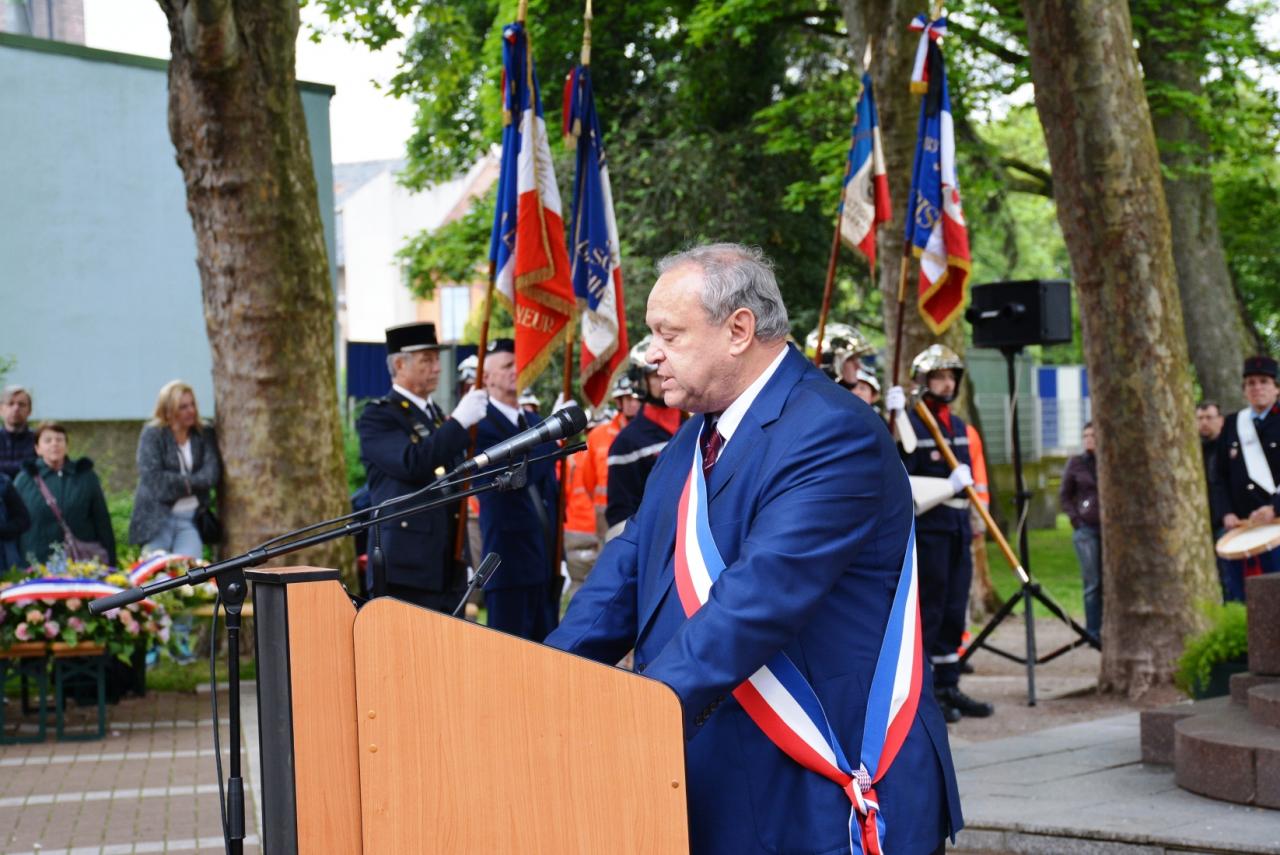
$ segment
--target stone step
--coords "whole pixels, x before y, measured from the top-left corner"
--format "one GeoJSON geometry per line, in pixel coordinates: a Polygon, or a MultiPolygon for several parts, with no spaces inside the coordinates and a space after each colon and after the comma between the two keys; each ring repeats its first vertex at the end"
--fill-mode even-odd
{"type": "Polygon", "coordinates": [[[1271,683],[1252,687],[1248,693],[1248,708],[1251,716],[1255,722],[1273,728],[1280,728],[1280,683],[1271,683]]]}
{"type": "MultiPolygon", "coordinates": [[[[1186,701],[1160,708],[1140,711],[1140,738],[1142,762],[1147,764],[1170,765],[1174,764],[1174,724],[1181,719],[1213,712],[1227,708],[1232,700],[1227,697],[1216,697],[1193,702],[1186,701]]],[[[1246,703],[1246,696],[1242,696],[1241,704],[1246,703]]]]}
{"type": "Polygon", "coordinates": [[[1246,580],[1246,591],[1248,620],[1247,639],[1249,655],[1249,670],[1255,674],[1270,675],[1280,675],[1280,573],[1271,573],[1260,576],[1252,577],[1246,580]]]}
{"type": "Polygon", "coordinates": [[[1280,809],[1280,729],[1269,727],[1254,720],[1247,708],[1229,703],[1216,711],[1184,717],[1174,722],[1175,746],[1175,780],[1180,787],[1198,794],[1236,803],[1280,809]]]}
{"type": "Polygon", "coordinates": [[[1280,683],[1280,676],[1266,675],[1261,675],[1250,672],[1232,674],[1229,680],[1230,695],[1233,703],[1248,706],[1248,693],[1254,686],[1272,683],[1280,683]]]}

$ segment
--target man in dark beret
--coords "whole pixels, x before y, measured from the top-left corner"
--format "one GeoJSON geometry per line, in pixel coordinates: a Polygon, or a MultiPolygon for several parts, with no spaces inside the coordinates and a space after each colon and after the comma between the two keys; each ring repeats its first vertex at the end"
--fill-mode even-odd
{"type": "MultiPolygon", "coordinates": [[[[412,323],[387,329],[387,364],[393,386],[387,395],[369,402],[356,424],[373,505],[420,489],[464,459],[470,442],[468,429],[484,417],[488,395],[481,389],[466,393],[448,417],[430,397],[437,387],[440,373],[439,346],[434,323],[412,323]]],[[[464,563],[454,561],[458,507],[428,510],[378,527],[386,565],[387,594],[438,611],[451,612],[458,603],[467,581],[464,563]]],[[[370,549],[377,542],[370,536],[370,549]]]]}
{"type": "MultiPolygon", "coordinates": [[[[1219,436],[1216,461],[1217,477],[1211,486],[1213,507],[1226,509],[1221,520],[1215,522],[1215,529],[1234,529],[1246,524],[1262,524],[1275,522],[1280,506],[1277,485],[1280,480],[1280,388],[1277,384],[1278,367],[1276,360],[1268,356],[1253,356],[1245,359],[1243,371],[1243,390],[1248,406],[1227,417],[1219,436]]],[[[1268,553],[1231,563],[1223,581],[1225,600],[1242,600],[1244,596],[1244,577],[1280,569],[1280,559],[1268,553]]]]}

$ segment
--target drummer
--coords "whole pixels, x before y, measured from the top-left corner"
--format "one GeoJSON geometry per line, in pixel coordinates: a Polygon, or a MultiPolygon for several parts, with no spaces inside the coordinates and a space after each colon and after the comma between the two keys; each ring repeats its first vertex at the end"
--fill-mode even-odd
{"type": "MultiPolygon", "coordinates": [[[[1280,505],[1277,489],[1280,476],[1280,388],[1277,384],[1278,368],[1276,360],[1268,356],[1253,356],[1245,359],[1243,371],[1243,394],[1249,406],[1227,417],[1218,439],[1217,470],[1213,505],[1227,509],[1218,527],[1229,531],[1246,524],[1257,525],[1275,522],[1280,505]]],[[[1280,556],[1274,551],[1239,561],[1234,561],[1224,581],[1225,599],[1244,601],[1244,577],[1280,570],[1280,556]]]]}

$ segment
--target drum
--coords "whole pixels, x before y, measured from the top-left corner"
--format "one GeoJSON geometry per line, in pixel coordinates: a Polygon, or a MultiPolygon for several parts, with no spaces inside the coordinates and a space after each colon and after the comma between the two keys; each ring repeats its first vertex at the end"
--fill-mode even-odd
{"type": "Polygon", "coordinates": [[[1241,560],[1264,555],[1280,547],[1280,521],[1256,525],[1245,525],[1229,531],[1219,539],[1216,545],[1216,551],[1219,556],[1228,560],[1241,560]]]}

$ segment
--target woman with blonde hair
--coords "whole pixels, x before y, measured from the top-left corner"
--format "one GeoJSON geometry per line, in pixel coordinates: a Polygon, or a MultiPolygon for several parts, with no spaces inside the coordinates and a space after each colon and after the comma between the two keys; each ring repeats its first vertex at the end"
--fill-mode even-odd
{"type": "Polygon", "coordinates": [[[209,510],[212,490],[220,476],[220,463],[212,427],[201,424],[193,390],[188,384],[174,379],[160,390],[153,417],[143,429],[138,443],[137,462],[139,479],[128,534],[130,543],[143,545],[143,552],[163,551],[201,558],[204,544],[196,524],[197,514],[209,510]]]}

